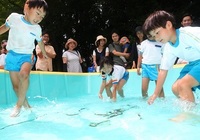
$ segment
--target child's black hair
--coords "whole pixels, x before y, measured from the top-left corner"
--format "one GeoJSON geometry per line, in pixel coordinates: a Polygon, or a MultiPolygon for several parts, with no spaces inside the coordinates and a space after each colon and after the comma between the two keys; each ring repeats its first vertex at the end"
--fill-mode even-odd
{"type": "Polygon", "coordinates": [[[183,19],[184,18],[188,16],[192,19],[190,20],[193,20],[193,16],[189,13],[184,13],[181,18],[181,22],[183,19]]]}
{"type": "Polygon", "coordinates": [[[143,34],[142,26],[137,26],[135,29],[135,33],[140,32],[142,32],[143,34]]]}
{"type": "Polygon", "coordinates": [[[143,32],[147,35],[149,35],[149,32],[156,29],[160,27],[166,28],[166,25],[167,21],[170,21],[172,24],[174,28],[176,23],[175,20],[175,19],[173,15],[165,11],[161,10],[162,11],[156,11],[150,15],[149,16],[145,21],[143,25],[143,32]]]}
{"type": "Polygon", "coordinates": [[[119,36],[120,36],[120,33],[118,29],[114,29],[111,31],[111,35],[115,33],[119,36]]]}
{"type": "Polygon", "coordinates": [[[104,66],[104,64],[111,65],[113,66],[114,64],[113,60],[108,56],[106,56],[102,58],[100,62],[100,71],[104,66]]]}
{"type": "Polygon", "coordinates": [[[46,34],[50,35],[48,34],[50,33],[46,30],[43,30],[42,32],[42,36],[46,34]]]}
{"type": "Polygon", "coordinates": [[[43,8],[44,11],[47,12],[48,6],[48,5],[45,0],[27,0],[26,3],[27,5],[28,3],[28,7],[31,8],[35,8],[35,7],[39,8],[43,8]]]}

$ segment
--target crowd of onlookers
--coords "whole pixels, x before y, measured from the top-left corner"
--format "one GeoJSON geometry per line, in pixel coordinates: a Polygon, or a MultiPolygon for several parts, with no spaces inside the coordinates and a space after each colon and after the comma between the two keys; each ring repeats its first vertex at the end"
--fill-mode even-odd
{"type": "MultiPolygon", "coordinates": [[[[96,47],[93,51],[92,56],[92,60],[93,66],[88,68],[88,72],[95,72],[93,71],[99,72],[99,66],[101,58],[107,56],[111,57],[114,62],[114,64],[123,66],[128,69],[130,69],[137,68],[138,58],[138,54],[140,47],[141,43],[147,38],[145,34],[144,34],[142,30],[142,26],[138,26],[135,30],[135,35],[134,42],[129,41],[131,40],[126,36],[122,36],[120,39],[120,35],[117,30],[113,30],[111,33],[112,43],[108,44],[107,43],[107,38],[106,38],[102,35],[98,35],[95,40],[94,43],[96,47]]],[[[63,62],[63,71],[72,72],[81,72],[83,71],[81,66],[82,66],[84,62],[82,59],[80,52],[76,49],[77,45],[77,41],[71,38],[66,42],[65,46],[66,50],[63,54],[62,56],[63,62]]],[[[191,26],[193,21],[191,15],[189,14],[185,14],[182,18],[181,24],[183,27],[187,26],[191,26]]],[[[177,57],[177,61],[175,61],[175,65],[176,64],[188,63],[186,61],[178,58],[177,57]]]]}
{"type": "MultiPolygon", "coordinates": [[[[68,39],[65,45],[65,50],[62,55],[63,69],[64,72],[99,72],[99,64],[102,57],[109,56],[112,58],[115,64],[123,66],[128,69],[137,68],[138,58],[138,51],[140,47],[142,41],[143,41],[147,38],[143,33],[142,26],[138,26],[135,30],[135,35],[134,42],[131,42],[127,36],[122,36],[120,39],[120,35],[117,30],[113,30],[111,34],[112,39],[112,43],[107,44],[107,39],[102,35],[98,35],[94,43],[96,47],[91,54],[92,58],[92,67],[88,67],[85,63],[85,61],[76,47],[78,46],[77,41],[71,38],[68,39]]],[[[48,57],[49,58],[44,58],[40,48],[37,44],[34,51],[32,59],[32,63],[35,70],[40,71],[53,71],[52,60],[56,57],[56,53],[53,46],[49,42],[50,38],[48,32],[43,32],[42,37],[48,57]]],[[[3,69],[5,64],[5,59],[7,51],[6,48],[7,40],[3,40],[1,43],[0,62],[0,69],[3,69]]],[[[191,15],[185,14],[182,19],[181,24],[183,27],[187,26],[191,26],[193,21],[191,15]]],[[[187,63],[185,60],[179,59],[177,58],[176,64],[187,63]]]]}

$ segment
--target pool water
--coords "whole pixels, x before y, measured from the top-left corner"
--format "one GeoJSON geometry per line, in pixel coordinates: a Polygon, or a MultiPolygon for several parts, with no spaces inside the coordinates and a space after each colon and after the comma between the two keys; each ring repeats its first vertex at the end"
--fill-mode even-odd
{"type": "MultiPolygon", "coordinates": [[[[169,120],[184,110],[176,105],[180,104],[178,100],[172,97],[165,99],[157,99],[154,105],[149,106],[144,99],[128,96],[123,99],[119,98],[117,103],[110,102],[109,99],[100,100],[95,96],[86,96],[88,97],[54,100],[49,100],[43,97],[36,97],[33,99],[29,99],[33,107],[32,107],[31,111],[23,110],[18,118],[13,118],[7,116],[11,111],[13,107],[1,107],[0,112],[1,119],[0,122],[0,135],[2,140],[10,140],[14,139],[29,140],[42,140],[46,139],[51,140],[105,140],[109,139],[118,140],[124,139],[125,140],[195,140],[200,137],[200,119],[196,118],[191,118],[181,122],[174,122],[169,120]]],[[[198,115],[199,106],[198,105],[194,112],[198,115]]]]}
{"type": "MultiPolygon", "coordinates": [[[[114,103],[109,100],[104,93],[104,99],[100,100],[98,97],[98,92],[101,80],[99,74],[92,73],[79,75],[70,73],[66,74],[62,73],[51,73],[35,72],[31,73],[30,86],[27,95],[29,101],[32,107],[31,110],[22,109],[19,117],[13,118],[9,116],[16,102],[16,98],[11,88],[11,84],[9,78],[8,73],[4,71],[0,71],[0,83],[1,87],[0,92],[0,139],[3,140],[84,140],[153,140],[198,140],[200,137],[200,104],[199,91],[195,94],[196,104],[192,110],[188,111],[187,104],[188,103],[179,101],[171,92],[171,85],[176,79],[176,75],[181,69],[177,68],[170,71],[164,87],[166,98],[164,99],[157,99],[153,105],[147,105],[147,99],[141,99],[141,77],[137,76],[136,71],[130,71],[130,77],[128,82],[124,87],[125,98],[120,98],[118,95],[117,102],[114,103]],[[177,121],[171,121],[176,117],[177,121]]],[[[155,83],[151,82],[149,86],[149,96],[153,93],[155,83]]]]}

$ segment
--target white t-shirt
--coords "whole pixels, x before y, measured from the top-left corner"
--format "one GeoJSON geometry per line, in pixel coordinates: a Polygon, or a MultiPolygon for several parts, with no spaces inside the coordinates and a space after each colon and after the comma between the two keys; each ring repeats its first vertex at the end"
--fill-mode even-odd
{"type": "Polygon", "coordinates": [[[74,50],[72,51],[73,50],[68,50],[64,52],[62,56],[63,58],[64,56],[67,60],[67,71],[70,72],[82,72],[82,69],[80,63],[80,58],[81,56],[79,52],[74,50]]]}
{"type": "Polygon", "coordinates": [[[142,63],[145,64],[159,64],[161,63],[162,53],[163,47],[164,45],[162,43],[154,41],[151,41],[147,39],[145,40],[141,43],[141,45],[139,49],[139,53],[141,53],[143,58],[142,59],[142,63]]]}
{"type": "Polygon", "coordinates": [[[181,27],[181,28],[176,30],[176,34],[177,38],[175,44],[173,44],[170,42],[166,43],[165,46],[163,56],[161,63],[160,69],[169,70],[174,64],[174,63],[178,56],[179,58],[189,62],[195,61],[200,59],[200,27],[181,27]]]}
{"type": "Polygon", "coordinates": [[[34,25],[25,20],[23,15],[21,14],[13,13],[9,15],[9,16],[6,20],[6,26],[10,28],[9,33],[7,45],[7,51],[12,50],[17,53],[28,54],[32,54],[35,47],[34,41],[37,40],[38,42],[41,41],[41,28],[38,24],[34,25]]]}
{"type": "MultiPolygon", "coordinates": [[[[117,84],[123,77],[126,71],[127,70],[123,67],[119,65],[114,65],[113,67],[113,71],[111,75],[110,74],[112,81],[113,84],[117,84]]],[[[107,77],[106,73],[105,75],[104,73],[102,76],[103,79],[106,79],[107,77]]]]}

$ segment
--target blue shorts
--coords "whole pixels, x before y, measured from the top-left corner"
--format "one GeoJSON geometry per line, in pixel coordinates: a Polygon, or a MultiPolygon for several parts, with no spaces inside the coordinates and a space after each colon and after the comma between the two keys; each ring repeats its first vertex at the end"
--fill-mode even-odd
{"type": "MultiPolygon", "coordinates": [[[[200,83],[200,60],[195,60],[197,61],[189,62],[189,64],[185,65],[183,69],[182,69],[178,78],[179,79],[183,78],[186,74],[188,74],[192,76],[194,78],[200,83]]],[[[200,89],[200,85],[198,86],[193,88],[192,90],[195,91],[196,88],[200,89]]]]}
{"type": "Polygon", "coordinates": [[[20,54],[13,51],[9,50],[6,57],[5,62],[5,70],[12,71],[20,71],[22,65],[26,62],[30,63],[31,64],[32,64],[32,60],[31,58],[32,54],[20,54]]]}
{"type": "Polygon", "coordinates": [[[154,64],[151,65],[145,64],[140,65],[142,66],[142,78],[147,78],[151,80],[152,81],[153,81],[157,80],[158,76],[158,66],[160,65],[154,64]]]}
{"type": "Polygon", "coordinates": [[[129,78],[129,73],[130,72],[126,71],[123,76],[122,79],[126,80],[126,82],[129,78]]]}

